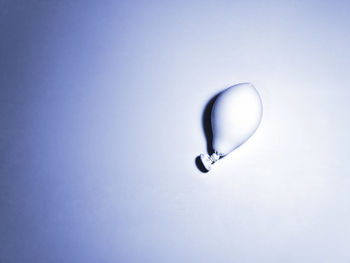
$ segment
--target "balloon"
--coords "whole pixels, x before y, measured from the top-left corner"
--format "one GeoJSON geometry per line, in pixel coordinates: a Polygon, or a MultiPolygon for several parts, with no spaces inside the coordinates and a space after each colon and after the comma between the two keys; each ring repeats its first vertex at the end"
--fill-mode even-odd
{"type": "Polygon", "coordinates": [[[201,154],[200,158],[205,168],[209,171],[212,165],[222,157],[225,156],[237,148],[253,135],[260,123],[262,118],[262,102],[259,93],[251,83],[241,83],[228,88],[219,94],[213,106],[211,114],[211,122],[213,137],[212,145],[215,152],[210,156],[207,154],[201,154]]]}

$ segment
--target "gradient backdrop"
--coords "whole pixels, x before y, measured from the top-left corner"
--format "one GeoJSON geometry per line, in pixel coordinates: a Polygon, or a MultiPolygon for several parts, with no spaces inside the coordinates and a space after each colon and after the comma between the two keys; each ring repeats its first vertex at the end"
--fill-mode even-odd
{"type": "Polygon", "coordinates": [[[350,2],[343,1],[130,1],[0,0],[0,263],[98,262],[105,263],[147,262],[328,263],[350,262],[350,139],[350,85],[350,2]],[[196,167],[194,158],[207,149],[201,119],[205,105],[216,93],[233,84],[251,81],[260,92],[264,105],[263,121],[256,134],[243,146],[216,164],[211,173],[203,174],[196,167]]]}

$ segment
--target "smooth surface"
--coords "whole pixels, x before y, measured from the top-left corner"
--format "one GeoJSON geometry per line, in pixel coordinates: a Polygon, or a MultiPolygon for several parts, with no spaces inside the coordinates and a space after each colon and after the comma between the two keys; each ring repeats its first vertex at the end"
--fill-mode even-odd
{"type": "Polygon", "coordinates": [[[0,7],[0,263],[95,262],[246,262],[341,263],[349,262],[350,226],[350,145],[349,136],[350,28],[349,1],[84,1],[2,0],[0,7]],[[257,132],[240,148],[216,164],[210,174],[201,174],[194,162],[195,157],[207,149],[202,126],[202,112],[209,99],[223,89],[240,82],[252,82],[259,89],[264,103],[264,118],[257,132]]]}
{"type": "Polygon", "coordinates": [[[223,157],[241,145],[252,136],[260,124],[263,112],[263,108],[260,96],[253,85],[249,83],[239,83],[221,92],[216,99],[212,110],[211,119],[213,134],[213,150],[223,157]]]}

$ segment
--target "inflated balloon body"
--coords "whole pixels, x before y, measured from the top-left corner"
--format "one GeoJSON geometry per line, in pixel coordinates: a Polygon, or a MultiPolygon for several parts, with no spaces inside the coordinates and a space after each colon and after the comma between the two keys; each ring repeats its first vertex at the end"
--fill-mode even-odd
{"type": "Polygon", "coordinates": [[[219,158],[228,154],[245,142],[248,138],[252,136],[260,124],[262,116],[262,102],[258,92],[252,84],[248,83],[242,83],[230,87],[219,94],[213,106],[211,114],[211,122],[213,137],[212,146],[215,152],[210,156],[207,154],[201,154],[200,158],[205,168],[209,171],[211,168],[212,164],[219,160],[219,158]]]}

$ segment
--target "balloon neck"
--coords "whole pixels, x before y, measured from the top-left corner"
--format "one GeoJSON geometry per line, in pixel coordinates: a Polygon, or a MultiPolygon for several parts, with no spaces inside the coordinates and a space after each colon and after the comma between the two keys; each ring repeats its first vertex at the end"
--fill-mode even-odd
{"type": "Polygon", "coordinates": [[[215,151],[209,158],[211,159],[213,163],[214,163],[219,160],[220,156],[221,155],[218,155],[215,151]]]}
{"type": "Polygon", "coordinates": [[[202,154],[201,153],[200,158],[202,162],[202,163],[207,171],[209,171],[211,170],[211,166],[220,159],[221,156],[215,152],[210,156],[207,154],[202,154]]]}

